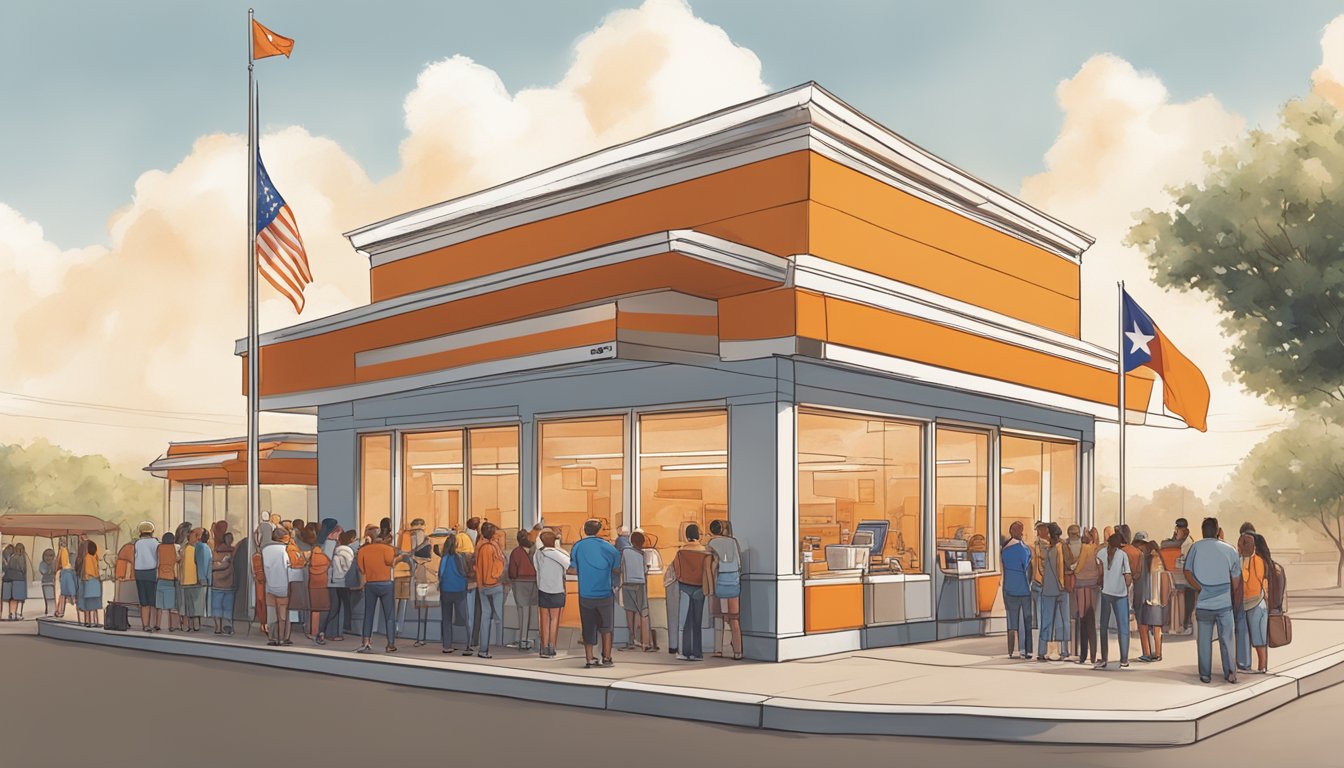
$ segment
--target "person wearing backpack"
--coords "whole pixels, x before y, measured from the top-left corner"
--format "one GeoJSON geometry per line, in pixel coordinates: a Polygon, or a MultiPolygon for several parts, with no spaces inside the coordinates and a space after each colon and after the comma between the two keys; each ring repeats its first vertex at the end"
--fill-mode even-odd
{"type": "Polygon", "coordinates": [[[499,634],[502,634],[503,588],[501,581],[505,568],[505,559],[495,537],[497,529],[494,523],[484,522],[481,526],[476,548],[475,573],[481,610],[478,624],[481,628],[478,658],[491,659],[490,642],[496,631],[493,627],[500,626],[499,634]]]}
{"type": "Polygon", "coordinates": [[[330,610],[322,630],[322,637],[338,643],[344,640],[343,627],[348,627],[353,609],[351,589],[349,585],[352,572],[355,580],[359,580],[355,559],[355,551],[352,546],[358,534],[354,529],[347,531],[341,530],[337,535],[336,544],[330,557],[331,563],[328,574],[328,585],[330,610]]]}
{"type": "Polygon", "coordinates": [[[1243,586],[1242,609],[1237,618],[1238,669],[1252,673],[1250,648],[1254,648],[1257,664],[1254,673],[1264,675],[1267,671],[1268,640],[1267,636],[1269,579],[1272,575],[1272,560],[1264,537],[1248,531],[1238,539],[1238,551],[1241,556],[1242,582],[1243,586]]]}

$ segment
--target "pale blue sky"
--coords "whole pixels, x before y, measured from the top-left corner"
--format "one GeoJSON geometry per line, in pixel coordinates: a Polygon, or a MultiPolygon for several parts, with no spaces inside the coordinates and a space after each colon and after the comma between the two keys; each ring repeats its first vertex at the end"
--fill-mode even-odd
{"type": "MultiPolygon", "coordinates": [[[[1178,101],[1210,93],[1253,122],[1269,121],[1282,100],[1305,91],[1319,57],[1320,29],[1344,8],[1340,3],[1308,0],[1271,4],[1244,2],[1130,2],[1101,9],[1100,4],[1065,2],[891,2],[791,0],[693,0],[693,10],[761,57],[765,82],[778,89],[813,79],[897,131],[988,180],[1014,191],[1024,175],[1036,172],[1060,125],[1054,87],[1095,53],[1111,52],[1160,77],[1178,101]]],[[[65,248],[104,242],[106,216],[130,201],[134,179],[149,168],[169,168],[187,154],[194,139],[207,133],[245,129],[245,2],[128,1],[8,3],[0,27],[0,147],[0,200],[45,226],[48,238],[65,248]]],[[[338,141],[375,179],[394,171],[403,130],[401,104],[424,64],[460,53],[498,71],[510,89],[554,83],[566,70],[574,41],[615,8],[637,5],[636,0],[494,0],[490,2],[276,0],[256,4],[260,20],[299,41],[294,60],[266,68],[266,127],[297,124],[338,141]]]]}

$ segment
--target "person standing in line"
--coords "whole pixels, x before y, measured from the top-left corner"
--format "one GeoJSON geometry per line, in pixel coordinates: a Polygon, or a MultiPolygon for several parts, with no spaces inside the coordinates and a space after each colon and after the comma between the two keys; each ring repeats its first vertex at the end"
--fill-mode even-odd
{"type": "Polygon", "coordinates": [[[557,547],[557,537],[553,531],[543,530],[539,535],[541,546],[533,553],[533,563],[537,576],[539,619],[539,656],[544,659],[557,657],[556,647],[561,613],[566,601],[565,576],[572,563],[569,555],[557,547]]]}
{"type": "Polygon", "coordinates": [[[1267,673],[1267,638],[1268,620],[1267,589],[1272,572],[1272,560],[1264,537],[1252,532],[1247,532],[1238,539],[1238,551],[1240,556],[1243,588],[1242,609],[1237,627],[1238,668],[1242,671],[1263,674],[1267,673]],[[1257,665],[1253,671],[1251,665],[1251,648],[1254,648],[1257,665]]]}
{"type": "Polygon", "coordinates": [[[72,552],[70,537],[63,537],[58,540],[56,559],[56,566],[59,582],[59,591],[56,604],[55,614],[59,619],[64,617],[67,604],[75,603],[77,599],[78,587],[78,580],[76,572],[77,552],[72,552]]]}
{"type": "MultiPolygon", "coordinates": [[[[251,563],[255,595],[254,620],[260,627],[262,632],[270,640],[270,634],[268,617],[266,579],[264,568],[263,549],[280,544],[274,538],[274,531],[282,529],[276,524],[264,521],[259,524],[253,534],[253,552],[251,556],[251,563]]],[[[278,519],[278,514],[271,517],[278,519]]]]}
{"type": "Polygon", "coordinates": [[[157,576],[155,596],[156,620],[156,631],[161,630],[161,625],[166,613],[170,632],[177,631],[177,586],[178,552],[176,544],[176,538],[173,533],[165,533],[157,549],[157,576]]]}
{"type": "Polygon", "coordinates": [[[1064,578],[1065,570],[1064,547],[1061,542],[1061,530],[1057,523],[1043,524],[1046,536],[1045,547],[1040,551],[1041,563],[1035,568],[1040,580],[1040,599],[1041,613],[1036,661],[1042,662],[1048,661],[1048,644],[1056,635],[1056,622],[1059,618],[1059,611],[1062,597],[1065,593],[1064,578]]]}
{"type": "Polygon", "coordinates": [[[480,517],[472,517],[467,520],[465,534],[468,546],[464,549],[459,541],[459,551],[468,556],[469,562],[467,608],[470,626],[468,648],[464,651],[464,655],[472,656],[480,644],[480,627],[481,601],[475,574],[474,562],[476,555],[476,549],[479,539],[479,529],[482,521],[480,517]]]}
{"type": "Polygon", "coordinates": [[[210,614],[215,626],[215,634],[233,634],[233,623],[236,592],[235,565],[234,558],[236,552],[233,533],[216,527],[216,531],[224,530],[218,537],[217,544],[211,556],[210,614]]]}
{"type": "Polygon", "coordinates": [[[55,601],[55,553],[50,547],[43,551],[42,558],[38,566],[44,603],[44,616],[50,615],[55,601]]]}
{"type": "MultiPolygon", "coordinates": [[[[453,644],[454,626],[462,622],[468,641],[471,628],[466,616],[468,558],[458,551],[458,536],[446,531],[442,542],[435,551],[440,557],[438,570],[441,616],[441,635],[442,653],[451,654],[456,650],[453,644]]],[[[438,538],[439,528],[431,536],[438,538]]]]}
{"type": "MultiPolygon", "coordinates": [[[[12,572],[8,564],[14,552],[14,545],[6,545],[0,552],[0,581],[3,585],[0,595],[0,608],[9,609],[12,600],[13,586],[12,572]]],[[[14,620],[13,611],[9,610],[5,618],[10,621],[14,620]]]]}
{"type": "Polygon", "coordinates": [[[1007,628],[1008,659],[1017,659],[1020,653],[1023,660],[1032,658],[1033,639],[1031,607],[1032,595],[1031,585],[1034,568],[1032,561],[1032,550],[1022,539],[1024,528],[1022,521],[1016,521],[1010,525],[1008,541],[1002,549],[1001,560],[1003,571],[1003,586],[1007,628]]]}
{"type": "Polygon", "coordinates": [[[688,524],[685,530],[686,543],[678,552],[673,561],[672,567],[676,574],[680,596],[679,600],[680,626],[682,634],[678,659],[685,661],[703,661],[702,644],[703,607],[706,599],[712,597],[712,591],[716,578],[716,559],[700,541],[701,535],[698,524],[688,524]]]}
{"type": "Polygon", "coordinates": [[[644,533],[636,532],[630,536],[630,546],[620,551],[621,559],[621,583],[622,601],[626,613],[628,637],[623,650],[631,650],[639,648],[647,652],[651,650],[647,588],[647,562],[643,552],[645,541],[644,533]]]}
{"type": "Polygon", "coordinates": [[[1184,576],[1196,591],[1196,614],[1199,677],[1202,683],[1210,683],[1212,671],[1212,648],[1214,632],[1216,626],[1225,680],[1230,683],[1238,682],[1234,664],[1235,624],[1232,605],[1242,599],[1242,575],[1241,560],[1236,550],[1222,540],[1222,531],[1216,518],[1208,517],[1202,523],[1202,539],[1191,546],[1184,564],[1184,576]]]}
{"type": "Polygon", "coordinates": [[[1194,631],[1192,621],[1195,602],[1195,593],[1192,587],[1184,582],[1184,562],[1190,548],[1194,542],[1188,527],[1188,521],[1184,518],[1176,518],[1172,537],[1162,542],[1161,547],[1178,547],[1180,551],[1174,566],[1173,581],[1179,593],[1176,610],[1179,610],[1180,628],[1175,634],[1188,634],[1194,631]]]}
{"type": "MultiPolygon", "coordinates": [[[[290,568],[288,573],[289,587],[289,614],[285,617],[288,623],[298,622],[306,637],[311,638],[310,628],[307,623],[309,606],[307,582],[308,575],[307,570],[309,547],[300,538],[306,530],[306,523],[297,518],[286,531],[285,545],[290,562],[290,568]]],[[[292,637],[292,632],[287,629],[286,638],[292,637]]]]}
{"type": "Polygon", "coordinates": [[[1162,660],[1162,648],[1163,630],[1169,620],[1170,600],[1172,589],[1171,579],[1162,562],[1159,548],[1156,542],[1150,540],[1143,531],[1135,535],[1143,552],[1134,589],[1136,623],[1143,653],[1138,659],[1143,662],[1156,662],[1162,660]]]}
{"type": "Polygon", "coordinates": [[[118,550],[114,570],[114,590],[113,601],[128,605],[136,602],[136,592],[134,570],[134,541],[132,540],[122,545],[118,550]]]}
{"type": "Polygon", "coordinates": [[[179,557],[179,567],[178,572],[181,602],[179,606],[181,618],[181,631],[198,631],[200,618],[204,615],[205,593],[197,555],[197,548],[201,529],[188,529],[186,541],[182,543],[178,553],[179,557]]]}
{"type": "Polygon", "coordinates": [[[482,629],[480,636],[478,658],[491,659],[490,644],[492,639],[502,635],[503,586],[501,582],[505,567],[505,559],[495,539],[497,528],[493,523],[483,522],[480,527],[477,541],[474,571],[476,577],[478,601],[481,607],[478,624],[482,629]]]}
{"type": "Polygon", "coordinates": [[[1075,524],[1069,526],[1061,542],[1061,547],[1065,565],[1063,576],[1064,590],[1059,603],[1059,614],[1055,621],[1055,635],[1059,642],[1061,661],[1068,661],[1071,657],[1071,652],[1076,649],[1076,630],[1072,600],[1077,562],[1081,549],[1081,528],[1075,524]]]}
{"type": "Polygon", "coordinates": [[[725,629],[729,633],[733,660],[741,660],[743,656],[740,609],[742,556],[739,543],[731,534],[731,526],[728,520],[713,520],[709,527],[711,537],[706,546],[715,558],[716,581],[713,588],[713,598],[710,604],[713,629],[712,656],[722,658],[722,640],[725,629]]]}
{"type": "Polygon", "coordinates": [[[102,574],[98,567],[98,545],[90,541],[85,543],[85,552],[79,560],[79,620],[86,627],[102,627],[98,620],[98,612],[102,610],[102,574]]]}
{"type": "Polygon", "coordinates": [[[329,580],[331,561],[318,538],[318,531],[305,528],[304,535],[311,548],[308,554],[307,577],[309,621],[310,632],[316,645],[325,645],[326,639],[324,632],[323,613],[329,612],[332,607],[330,599],[329,580]]]}
{"type": "Polygon", "coordinates": [[[393,568],[399,557],[392,546],[391,532],[384,533],[380,530],[378,538],[374,542],[361,546],[356,556],[357,565],[364,581],[365,601],[362,632],[362,643],[356,653],[370,653],[374,614],[381,605],[387,644],[385,650],[389,654],[397,651],[395,630],[393,568]]]}
{"type": "Polygon", "coordinates": [[[675,568],[669,564],[663,571],[663,576],[665,600],[665,613],[667,632],[668,653],[674,657],[678,655],[681,632],[680,623],[680,590],[676,575],[675,568]]]}
{"type": "Polygon", "coordinates": [[[407,606],[414,599],[412,554],[421,547],[426,537],[424,519],[416,518],[410,521],[409,527],[400,531],[397,537],[396,550],[399,559],[394,569],[394,594],[396,609],[396,630],[399,636],[403,630],[407,606]]]}
{"type": "Polygon", "coordinates": [[[283,526],[275,528],[272,532],[272,544],[263,548],[260,552],[263,565],[266,612],[273,618],[274,626],[268,633],[268,646],[293,645],[290,637],[291,625],[289,619],[290,573],[292,566],[288,544],[290,538],[289,529],[283,526]]]}
{"type": "Polygon", "coordinates": [[[146,521],[138,525],[139,536],[134,545],[134,568],[137,594],[142,630],[148,632],[157,629],[158,619],[156,611],[157,553],[158,543],[154,537],[155,527],[153,523],[146,521]]]}
{"type": "Polygon", "coordinates": [[[1133,580],[1128,558],[1123,550],[1124,538],[1121,533],[1115,532],[1108,538],[1106,548],[1098,553],[1096,557],[1101,574],[1100,645],[1101,659],[1093,668],[1099,670],[1107,669],[1109,654],[1109,634],[1111,617],[1115,615],[1120,651],[1120,668],[1129,667],[1128,654],[1129,648],[1128,613],[1129,588],[1133,580]]]}
{"type": "Polygon", "coordinates": [[[627,526],[621,526],[618,531],[614,544],[619,552],[623,552],[632,545],[631,540],[631,529],[627,526]]]}
{"type": "Polygon", "coordinates": [[[517,611],[518,636],[517,647],[520,651],[529,651],[532,647],[529,637],[531,632],[532,618],[537,609],[538,599],[537,573],[533,561],[535,550],[535,539],[529,531],[520,529],[517,535],[517,546],[511,551],[507,569],[507,576],[511,585],[517,611]]]}
{"type": "Polygon", "coordinates": [[[355,551],[352,546],[358,534],[355,530],[341,531],[338,535],[330,558],[331,562],[328,573],[328,603],[330,609],[322,629],[322,638],[341,643],[344,639],[342,622],[349,622],[353,608],[349,578],[354,565],[355,551]]]}
{"type": "Polygon", "coordinates": [[[602,526],[601,520],[591,519],[583,524],[584,537],[574,544],[570,551],[571,567],[577,575],[582,638],[585,650],[585,669],[597,666],[611,667],[615,664],[611,655],[615,605],[613,589],[614,573],[620,568],[620,554],[612,544],[599,537],[602,526]],[[601,661],[595,658],[600,639],[601,661]]]}
{"type": "Polygon", "coordinates": [[[1097,612],[1098,592],[1101,581],[1101,572],[1097,557],[1098,548],[1097,541],[1099,534],[1093,527],[1082,535],[1080,551],[1075,565],[1073,603],[1078,625],[1077,647],[1079,664],[1088,663],[1096,664],[1098,639],[1097,630],[1097,612]]]}
{"type": "Polygon", "coordinates": [[[99,625],[98,613],[103,609],[101,573],[98,561],[96,543],[90,540],[86,542],[86,551],[80,559],[80,595],[78,607],[84,626],[92,628],[99,625]]]}

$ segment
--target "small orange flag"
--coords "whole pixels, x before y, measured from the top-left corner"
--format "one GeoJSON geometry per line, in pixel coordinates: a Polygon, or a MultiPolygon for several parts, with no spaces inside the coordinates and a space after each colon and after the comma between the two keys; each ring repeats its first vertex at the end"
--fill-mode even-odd
{"type": "Polygon", "coordinates": [[[294,46],[294,40],[275,33],[253,19],[252,23],[253,49],[253,59],[259,59],[279,55],[283,55],[288,58],[291,54],[294,46]]]}

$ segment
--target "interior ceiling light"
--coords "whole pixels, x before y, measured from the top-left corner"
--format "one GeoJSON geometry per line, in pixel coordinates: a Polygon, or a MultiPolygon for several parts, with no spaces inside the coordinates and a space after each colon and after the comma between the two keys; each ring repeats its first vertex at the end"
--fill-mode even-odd
{"type": "Polygon", "coordinates": [[[439,463],[417,464],[412,465],[410,469],[417,470],[433,470],[462,469],[464,464],[460,463],[439,463]]]}
{"type": "Polygon", "coordinates": [[[727,456],[727,450],[700,450],[698,451],[682,451],[660,452],[641,453],[640,456],[644,458],[665,458],[688,457],[702,457],[727,456]]]}
{"type": "Polygon", "coordinates": [[[661,466],[661,471],[681,471],[712,470],[727,469],[727,463],[706,463],[704,464],[695,464],[665,465],[661,466]]]}
{"type": "Polygon", "coordinates": [[[613,453],[597,453],[579,454],[554,456],[553,460],[567,460],[571,461],[576,460],[609,459],[617,459],[622,458],[624,454],[621,452],[613,453]]]}

